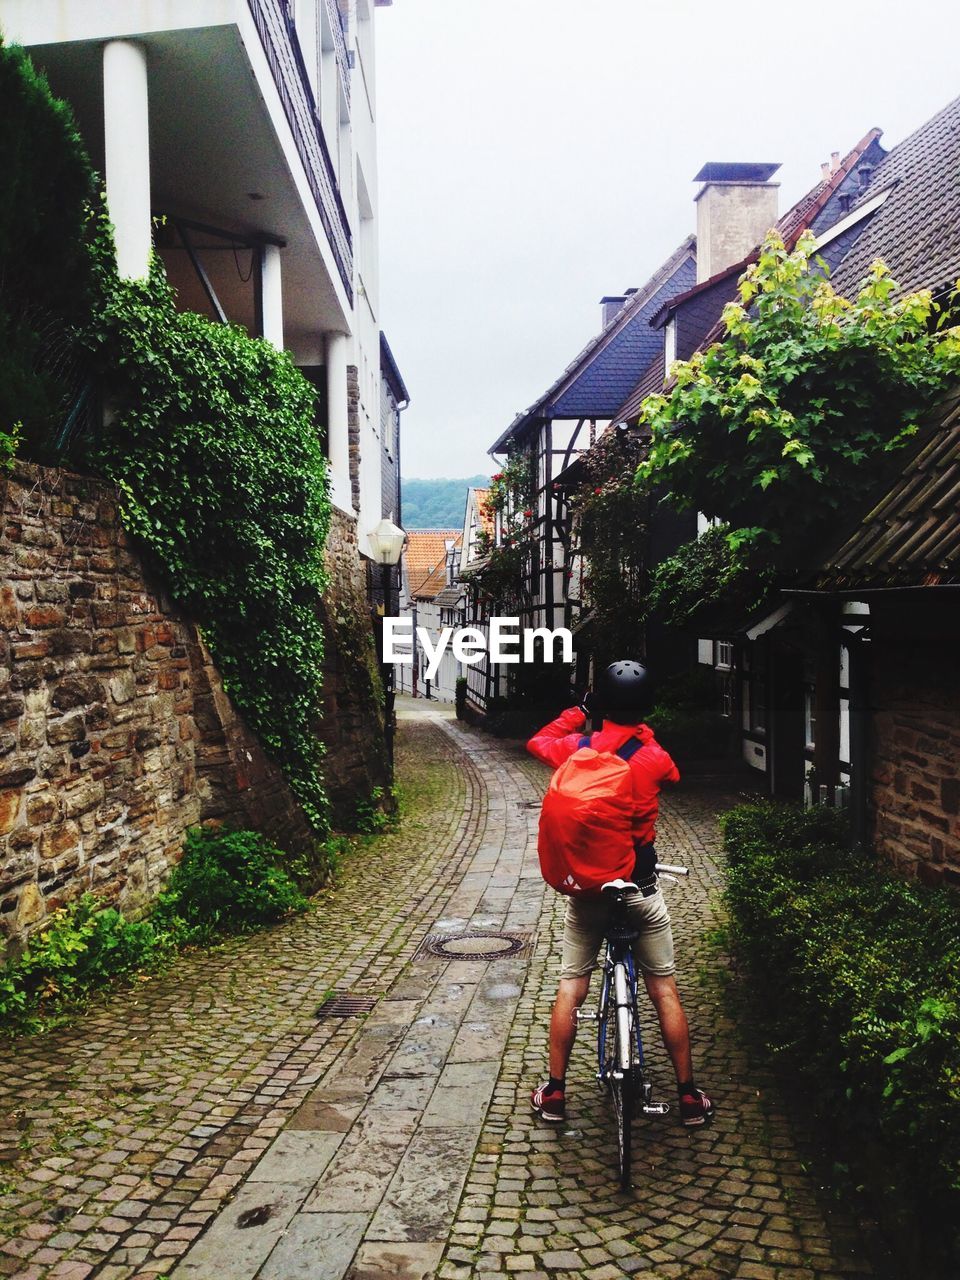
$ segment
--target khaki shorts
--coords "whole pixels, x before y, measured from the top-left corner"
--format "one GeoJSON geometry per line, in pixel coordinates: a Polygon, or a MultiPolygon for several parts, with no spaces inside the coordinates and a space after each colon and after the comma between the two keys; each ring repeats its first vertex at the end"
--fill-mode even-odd
{"type": "MultiPolygon", "coordinates": [[[[576,978],[589,975],[595,967],[604,938],[604,930],[613,904],[598,897],[570,897],[567,902],[563,940],[561,978],[576,978]]],[[[628,905],[628,918],[640,932],[632,947],[635,962],[643,973],[655,976],[670,976],[675,972],[673,939],[670,919],[662,893],[660,889],[648,897],[635,895],[628,905]]]]}

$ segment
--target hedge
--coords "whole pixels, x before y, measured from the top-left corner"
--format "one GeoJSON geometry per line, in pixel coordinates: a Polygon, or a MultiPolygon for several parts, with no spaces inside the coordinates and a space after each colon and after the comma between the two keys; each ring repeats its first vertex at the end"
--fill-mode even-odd
{"type": "Polygon", "coordinates": [[[809,1098],[834,1146],[839,1169],[849,1166],[853,1184],[866,1189],[892,1237],[929,1251],[926,1274],[955,1274],[960,1258],[960,902],[952,890],[930,889],[895,876],[867,853],[849,849],[841,815],[827,809],[802,810],[769,802],[736,807],[721,819],[730,871],[727,892],[735,952],[746,961],[767,1038],[810,1087],[809,1098]]]}

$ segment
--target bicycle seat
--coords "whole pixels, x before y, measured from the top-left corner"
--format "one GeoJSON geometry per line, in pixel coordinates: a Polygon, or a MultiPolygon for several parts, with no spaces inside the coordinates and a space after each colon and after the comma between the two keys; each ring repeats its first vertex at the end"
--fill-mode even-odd
{"type": "Polygon", "coordinates": [[[627,881],[620,878],[604,883],[601,887],[601,892],[605,893],[610,890],[617,893],[626,892],[640,892],[638,885],[631,881],[627,881]]]}

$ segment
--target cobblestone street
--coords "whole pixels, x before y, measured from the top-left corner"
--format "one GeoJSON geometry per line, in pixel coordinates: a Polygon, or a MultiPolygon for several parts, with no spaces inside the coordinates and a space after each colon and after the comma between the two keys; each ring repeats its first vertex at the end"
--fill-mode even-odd
{"type": "MultiPolygon", "coordinates": [[[[421,1280],[524,1275],[540,1280],[612,1280],[636,1273],[693,1280],[815,1280],[872,1274],[856,1224],[827,1206],[767,1072],[742,1046],[722,1004],[722,980],[712,945],[720,883],[715,816],[733,798],[687,784],[664,805],[659,842],[661,858],[690,866],[690,882],[668,888],[698,1075],[718,1106],[710,1129],[685,1131],[675,1115],[637,1121],[635,1186],[631,1196],[617,1192],[612,1114],[593,1081],[590,1034],[577,1045],[568,1082],[568,1122],[551,1128],[531,1114],[527,1094],[545,1069],[547,1021],[556,983],[562,903],[540,881],[535,848],[537,800],[549,774],[515,743],[500,743],[451,719],[448,707],[406,702],[400,706],[399,768],[404,794],[404,821],[351,856],[314,913],[265,932],[182,957],[167,974],[111,996],[69,1027],[6,1045],[0,1054],[0,1275],[29,1280],[175,1276],[176,1280],[421,1280]],[[373,1003],[368,1017],[317,1017],[318,1007],[335,992],[373,1003]],[[483,934],[511,936],[518,950],[485,960],[483,934]]],[[[659,1096],[673,1101],[668,1063],[653,1033],[648,1049],[659,1096]]]]}

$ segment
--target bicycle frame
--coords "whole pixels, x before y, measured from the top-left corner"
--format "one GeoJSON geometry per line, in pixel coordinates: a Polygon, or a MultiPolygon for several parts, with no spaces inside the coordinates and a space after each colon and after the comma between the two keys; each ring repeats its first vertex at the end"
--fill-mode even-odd
{"type": "Polygon", "coordinates": [[[616,1015],[616,1070],[623,1072],[635,1067],[642,1069],[644,1060],[642,1040],[637,1005],[637,984],[633,957],[628,944],[608,941],[603,967],[603,977],[598,1007],[598,1079],[605,1082],[610,1071],[606,1053],[607,1024],[606,1016],[612,994],[616,1015]]]}

